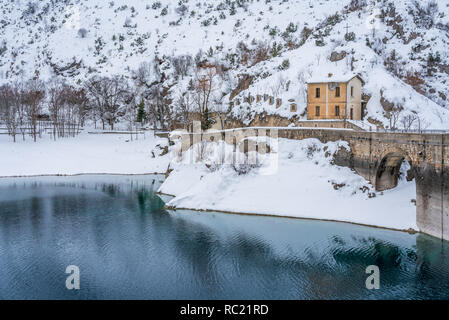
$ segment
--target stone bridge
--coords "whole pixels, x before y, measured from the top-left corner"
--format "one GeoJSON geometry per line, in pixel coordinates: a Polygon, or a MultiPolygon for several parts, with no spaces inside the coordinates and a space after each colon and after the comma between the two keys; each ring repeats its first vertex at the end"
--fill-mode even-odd
{"type": "MultiPolygon", "coordinates": [[[[421,232],[449,241],[449,134],[388,133],[384,132],[372,132],[335,129],[278,128],[259,127],[232,129],[238,143],[245,137],[256,135],[257,130],[272,131],[277,130],[278,137],[298,140],[310,138],[315,138],[324,143],[331,141],[343,140],[349,143],[352,152],[341,151],[337,155],[335,161],[337,165],[349,167],[368,180],[379,192],[396,187],[400,168],[403,161],[407,161],[411,168],[408,173],[409,178],[413,177],[416,184],[416,214],[417,224],[421,232]]],[[[222,133],[200,133],[206,140],[212,137],[220,139],[226,136],[222,133]]],[[[189,139],[182,139],[191,145],[194,138],[190,135],[189,139]]]]}

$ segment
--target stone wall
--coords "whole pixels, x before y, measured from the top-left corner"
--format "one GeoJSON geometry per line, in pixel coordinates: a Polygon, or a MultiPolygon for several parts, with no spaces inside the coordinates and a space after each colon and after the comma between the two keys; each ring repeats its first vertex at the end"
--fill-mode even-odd
{"type": "Polygon", "coordinates": [[[352,123],[348,121],[342,120],[327,120],[323,121],[315,120],[300,120],[296,117],[288,118],[270,114],[262,113],[263,114],[258,114],[250,121],[248,125],[244,124],[242,120],[231,118],[226,120],[225,129],[239,128],[246,127],[287,127],[293,124],[295,127],[302,128],[347,128],[359,131],[363,131],[363,129],[352,123]]]}
{"type": "Polygon", "coordinates": [[[381,182],[397,180],[396,174],[403,160],[409,162],[416,185],[416,200],[417,226],[423,232],[449,241],[449,134],[415,134],[364,132],[358,132],[342,130],[279,130],[279,137],[294,139],[317,138],[323,142],[341,140],[348,141],[351,148],[351,153],[337,157],[337,164],[348,166],[367,179],[378,189],[382,189],[381,182]],[[383,164],[387,164],[387,168],[383,168],[383,164]]]}

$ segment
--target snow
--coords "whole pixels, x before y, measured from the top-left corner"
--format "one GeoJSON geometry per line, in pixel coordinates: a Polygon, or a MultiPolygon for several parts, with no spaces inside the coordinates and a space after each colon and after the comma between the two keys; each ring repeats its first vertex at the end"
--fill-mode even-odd
{"type": "Polygon", "coordinates": [[[35,143],[28,136],[24,142],[21,136],[17,136],[17,142],[13,143],[11,137],[0,133],[0,177],[17,176],[46,175],[102,174],[133,174],[156,173],[165,173],[169,163],[169,155],[158,157],[161,151],[156,145],[167,146],[167,139],[154,138],[152,132],[147,132],[145,136],[139,134],[139,139],[131,141],[129,134],[93,134],[83,133],[74,138],[65,138],[54,141],[47,135],[35,143]],[[151,156],[154,151],[155,159],[151,156]]]}
{"type": "Polygon", "coordinates": [[[346,83],[353,79],[353,78],[357,76],[358,75],[354,73],[351,73],[347,74],[332,74],[330,77],[327,75],[318,74],[308,80],[307,83],[322,83],[337,82],[341,82],[346,83]]]}
{"type": "MultiPolygon", "coordinates": [[[[447,1],[439,1],[434,27],[424,28],[416,24],[421,20],[413,15],[415,2],[408,0],[387,0],[380,2],[370,1],[358,11],[346,12],[344,8],[352,2],[324,0],[318,2],[299,0],[246,2],[241,6],[235,4],[235,14],[231,14],[228,1],[210,2],[192,1],[183,3],[189,8],[183,17],[177,11],[178,1],[160,0],[161,6],[153,10],[152,6],[155,2],[120,0],[106,2],[102,0],[40,1],[36,14],[22,16],[29,2],[0,0],[0,9],[3,13],[0,39],[5,41],[5,52],[0,55],[0,83],[25,79],[38,73],[44,81],[54,76],[50,63],[63,67],[72,62],[82,60],[82,64],[67,80],[72,83],[82,82],[95,73],[106,75],[122,74],[128,76],[143,62],[150,62],[156,55],[165,62],[162,66],[175,101],[178,94],[185,91],[190,79],[194,77],[194,67],[183,80],[174,80],[172,67],[166,58],[173,55],[188,54],[193,55],[213,49],[214,55],[210,58],[230,67],[230,79],[237,79],[239,74],[255,75],[254,83],[237,97],[266,93],[282,99],[283,103],[279,110],[267,103],[235,106],[231,113],[248,123],[256,115],[264,112],[291,118],[295,116],[304,119],[306,103],[305,82],[309,77],[325,77],[329,73],[338,74],[359,73],[366,83],[362,91],[371,96],[367,109],[367,116],[388,126],[388,120],[380,103],[381,91],[385,98],[404,108],[403,117],[415,112],[428,129],[447,129],[449,116],[448,75],[440,69],[429,75],[425,63],[430,54],[441,54],[441,65],[447,65],[449,59],[448,40],[445,32],[437,28],[437,24],[447,25],[449,14],[447,1]],[[266,43],[270,48],[275,43],[283,46],[279,55],[253,65],[237,63],[231,66],[227,56],[238,55],[236,47],[241,40],[249,49],[254,49],[253,41],[266,43]],[[398,55],[397,67],[402,75],[416,71],[425,83],[423,89],[427,98],[385,68],[384,62],[394,49],[398,55]],[[306,27],[314,32],[299,48],[289,48],[282,35],[291,22],[298,28],[291,36],[297,43],[301,38],[301,31],[306,27]],[[378,29],[373,29],[366,25],[378,9],[388,10],[394,7],[395,16],[378,21],[378,29]],[[342,20],[328,27],[322,27],[323,21],[337,12],[342,20]],[[333,51],[348,53],[342,61],[330,62],[329,58],[333,51]],[[289,112],[289,98],[297,102],[297,112],[289,112]],[[288,58],[291,67],[280,71],[279,66],[288,58]],[[346,31],[355,33],[355,41],[346,41],[346,31]],[[79,27],[89,31],[84,39],[78,36],[79,27]],[[317,46],[315,41],[321,37],[319,32],[328,34],[322,37],[324,46],[317,46]],[[403,31],[403,37],[392,25],[392,19],[403,31]],[[101,38],[104,44],[97,49],[95,41],[101,38]],[[276,87],[281,78],[284,85],[279,91],[276,87]],[[208,27],[201,23],[211,18],[208,27]],[[132,27],[124,25],[128,19],[132,27]],[[274,36],[270,30],[278,30],[274,36]],[[136,44],[139,38],[143,44],[136,44]],[[161,13],[166,7],[166,15],[161,13]]],[[[224,102],[229,96],[229,91],[222,87],[218,95],[225,94],[224,102]]]]}
{"type": "MultiPolygon", "coordinates": [[[[349,148],[346,142],[339,141],[324,144],[315,139],[308,139],[299,141],[293,140],[279,139],[277,170],[261,173],[266,164],[252,169],[248,174],[239,174],[229,165],[211,166],[210,152],[208,158],[192,163],[185,154],[182,160],[171,164],[174,170],[158,190],[162,193],[175,196],[167,205],[171,207],[183,209],[192,209],[281,216],[340,221],[403,230],[412,229],[417,230],[416,221],[416,209],[411,200],[415,199],[416,191],[414,181],[408,182],[402,179],[396,188],[382,193],[376,192],[369,182],[348,168],[332,165],[332,155],[340,148],[349,148]],[[209,164],[209,170],[204,164],[209,164]]],[[[211,146],[212,150],[218,148],[211,146]]]]}
{"type": "MultiPolygon", "coordinates": [[[[440,1],[434,27],[424,28],[416,24],[421,20],[411,14],[415,2],[408,0],[385,0],[352,12],[342,10],[352,1],[323,0],[318,2],[298,0],[245,2],[233,15],[225,2],[184,2],[188,9],[183,17],[176,12],[178,1],[162,0],[159,9],[150,8],[156,1],[107,0],[39,1],[38,14],[22,16],[29,2],[0,0],[0,9],[3,13],[0,31],[0,49],[5,45],[6,52],[0,54],[0,82],[21,81],[37,74],[45,81],[55,76],[51,63],[63,67],[75,60],[83,63],[66,79],[73,84],[81,83],[94,74],[108,75],[121,74],[127,77],[143,62],[151,62],[156,55],[162,62],[161,68],[168,78],[163,85],[170,88],[173,101],[186,89],[195,72],[194,66],[183,79],[174,79],[169,56],[184,54],[196,55],[200,49],[206,53],[211,47],[215,53],[209,58],[230,67],[231,88],[222,87],[215,93],[227,103],[230,91],[237,86],[238,74],[254,75],[254,83],[235,97],[241,99],[250,95],[267,94],[283,100],[279,109],[267,102],[234,105],[231,115],[248,124],[258,113],[305,120],[307,102],[306,81],[333,73],[335,78],[349,74],[360,74],[364,81],[363,93],[371,96],[366,109],[368,118],[389,126],[387,115],[380,102],[383,98],[404,109],[400,118],[413,114],[419,116],[421,129],[448,129],[449,109],[448,74],[438,69],[429,75],[426,65],[429,54],[441,54],[441,65],[448,66],[449,56],[447,33],[436,27],[437,23],[447,25],[449,18],[448,1],[440,1]],[[238,55],[237,45],[241,41],[252,50],[258,42],[265,42],[271,49],[274,42],[283,46],[278,56],[254,64],[232,63],[225,57],[238,55]],[[398,57],[397,67],[402,75],[415,71],[423,78],[425,95],[421,94],[386,67],[384,63],[394,49],[398,57]],[[298,27],[290,36],[298,42],[305,26],[314,32],[300,47],[289,48],[282,34],[290,22],[298,27]],[[386,17],[374,31],[365,24],[379,7],[385,10],[394,7],[396,16],[386,17]],[[327,28],[319,25],[334,13],[340,13],[341,21],[330,27],[328,35],[321,37],[325,45],[317,46],[315,42],[327,28]],[[333,51],[348,53],[344,60],[332,62],[328,59],[333,51]],[[355,33],[355,41],[346,41],[345,35],[347,31],[355,33]],[[205,26],[201,22],[216,17],[218,22],[205,26]],[[278,68],[286,58],[291,63],[288,69],[278,68]],[[88,30],[85,38],[78,37],[79,27],[88,30]],[[297,112],[290,112],[290,99],[297,104],[297,112]],[[403,31],[403,37],[392,25],[392,19],[403,31]],[[101,38],[105,44],[97,50],[95,41],[101,38]],[[127,19],[132,27],[124,26],[127,19]],[[222,12],[227,18],[218,18],[222,12]],[[143,45],[136,44],[141,37],[143,45]],[[275,29],[277,35],[269,35],[275,29]],[[167,15],[161,14],[166,7],[167,15]]],[[[202,164],[173,163],[175,169],[160,190],[176,196],[171,205],[183,207],[347,221],[400,229],[415,228],[415,208],[410,200],[415,197],[415,184],[402,181],[398,187],[382,194],[375,192],[368,182],[347,168],[332,166],[322,152],[316,152],[311,159],[307,157],[306,147],[312,142],[323,148],[317,141],[288,141],[280,139],[279,168],[274,175],[260,175],[257,168],[245,175],[239,175],[231,168],[226,166],[213,172],[202,164]],[[346,185],[335,191],[332,182],[346,185]],[[375,198],[368,198],[368,192],[377,194],[375,198]],[[368,189],[365,193],[359,189],[364,186],[368,189]]],[[[0,134],[0,176],[93,173],[138,173],[165,172],[171,156],[152,158],[151,152],[157,144],[166,144],[165,140],[149,138],[126,142],[130,135],[90,135],[84,133],[77,138],[52,141],[47,137],[35,144],[30,140],[12,143],[11,138],[0,134]]],[[[367,130],[372,124],[352,121],[367,130]]],[[[327,144],[328,148],[336,148],[339,144],[327,144]]]]}
{"type": "Polygon", "coordinates": [[[200,162],[194,153],[188,153],[178,159],[176,145],[168,154],[160,156],[168,140],[152,136],[152,132],[131,141],[129,134],[88,134],[88,130],[74,138],[65,138],[54,141],[47,135],[35,143],[29,137],[23,142],[20,135],[15,144],[8,135],[0,134],[0,177],[47,175],[165,173],[169,164],[173,170],[160,188],[160,192],[176,196],[167,205],[181,208],[283,216],[341,221],[397,229],[416,229],[415,207],[411,201],[416,193],[414,182],[401,181],[395,189],[379,193],[363,178],[348,168],[332,165],[332,155],[341,148],[349,149],[347,142],[339,141],[324,144],[315,139],[297,140],[279,139],[278,146],[272,141],[267,141],[274,153],[261,158],[262,165],[253,167],[247,174],[239,174],[231,165],[221,165],[217,160],[217,150],[224,146],[228,152],[231,146],[208,143],[200,162]]]}

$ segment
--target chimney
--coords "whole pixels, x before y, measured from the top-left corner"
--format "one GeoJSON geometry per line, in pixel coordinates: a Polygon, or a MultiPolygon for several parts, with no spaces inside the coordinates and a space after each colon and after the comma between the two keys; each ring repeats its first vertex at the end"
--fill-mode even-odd
{"type": "Polygon", "coordinates": [[[328,73],[328,78],[330,78],[334,75],[332,73],[328,73]]]}

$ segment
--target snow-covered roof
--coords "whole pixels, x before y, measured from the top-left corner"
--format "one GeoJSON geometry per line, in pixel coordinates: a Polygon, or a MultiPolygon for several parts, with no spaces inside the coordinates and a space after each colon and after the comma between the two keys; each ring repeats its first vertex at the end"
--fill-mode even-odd
{"type": "Polygon", "coordinates": [[[363,79],[356,73],[340,74],[331,73],[331,72],[328,74],[322,74],[316,75],[310,78],[307,82],[308,83],[322,83],[341,82],[345,83],[351,81],[354,77],[358,77],[363,83],[363,79]]]}

